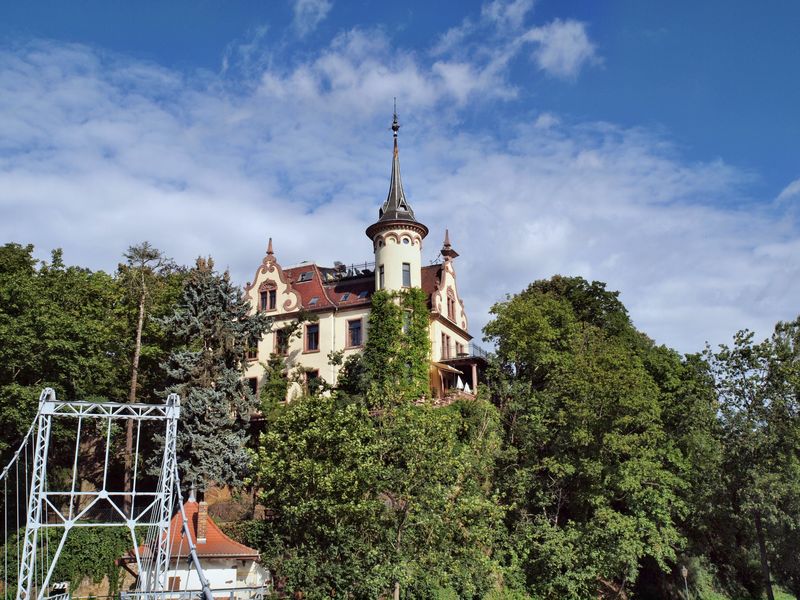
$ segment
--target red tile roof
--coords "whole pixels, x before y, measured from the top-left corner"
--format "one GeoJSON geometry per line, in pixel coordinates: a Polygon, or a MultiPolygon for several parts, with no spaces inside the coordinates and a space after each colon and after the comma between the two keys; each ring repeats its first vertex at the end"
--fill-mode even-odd
{"type": "Polygon", "coordinates": [[[431,296],[436,290],[441,279],[441,273],[442,265],[440,264],[431,265],[422,267],[421,272],[421,287],[427,296],[429,309],[431,307],[431,296]]]}
{"type": "MultiPolygon", "coordinates": [[[[259,560],[259,552],[233,540],[224,533],[220,529],[210,516],[207,516],[206,535],[206,541],[197,543],[198,509],[200,505],[196,502],[188,501],[184,504],[184,508],[189,526],[190,534],[195,544],[197,553],[200,558],[206,557],[213,558],[235,558],[259,560]]],[[[183,536],[182,516],[179,510],[170,522],[171,547],[170,554],[174,557],[185,557],[189,554],[187,541],[183,536]]]]}
{"type": "MultiPolygon", "coordinates": [[[[370,305],[375,286],[374,275],[368,275],[356,278],[337,280],[331,276],[334,269],[321,267],[313,263],[307,263],[299,266],[288,268],[283,271],[291,284],[293,289],[301,295],[301,306],[307,310],[316,310],[328,308],[344,308],[370,305]],[[306,281],[301,281],[304,273],[311,273],[310,277],[306,276],[306,281]],[[316,303],[310,304],[313,297],[317,298],[316,303]]],[[[422,288],[428,296],[428,305],[430,306],[430,296],[436,289],[441,273],[441,265],[437,264],[422,267],[422,288]]]]}

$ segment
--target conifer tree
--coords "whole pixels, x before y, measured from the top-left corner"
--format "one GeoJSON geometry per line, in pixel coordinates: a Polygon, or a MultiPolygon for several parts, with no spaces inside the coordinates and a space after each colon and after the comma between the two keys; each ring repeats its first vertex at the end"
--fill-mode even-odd
{"type": "Polygon", "coordinates": [[[214,271],[212,259],[199,258],[188,276],[175,312],[164,320],[165,326],[183,345],[172,353],[167,362],[168,375],[174,383],[166,392],[177,392],[181,397],[181,422],[177,442],[179,465],[184,483],[194,482],[202,492],[210,483],[239,485],[247,471],[249,460],[245,447],[247,440],[247,424],[250,414],[258,405],[258,400],[242,379],[244,356],[247,348],[255,345],[270,325],[270,319],[260,313],[250,314],[250,305],[236,286],[232,284],[228,273],[220,274],[214,271]]]}

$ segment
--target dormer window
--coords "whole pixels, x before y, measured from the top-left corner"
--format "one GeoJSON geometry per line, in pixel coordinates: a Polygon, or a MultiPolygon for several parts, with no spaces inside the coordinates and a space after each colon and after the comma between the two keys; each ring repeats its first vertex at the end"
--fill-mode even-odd
{"type": "Polygon", "coordinates": [[[343,294],[341,298],[341,301],[348,301],[350,297],[350,293],[348,292],[347,292],[343,294]]]}
{"type": "Polygon", "coordinates": [[[317,296],[313,296],[309,301],[309,306],[313,306],[317,305],[319,301],[319,297],[317,296]]]}
{"type": "Polygon", "coordinates": [[[277,290],[275,284],[272,282],[266,282],[260,287],[259,294],[259,311],[272,311],[276,309],[277,301],[277,290]]]}
{"type": "Polygon", "coordinates": [[[309,281],[313,279],[314,272],[312,271],[305,271],[307,272],[302,272],[298,280],[298,282],[304,282],[309,281]]]}

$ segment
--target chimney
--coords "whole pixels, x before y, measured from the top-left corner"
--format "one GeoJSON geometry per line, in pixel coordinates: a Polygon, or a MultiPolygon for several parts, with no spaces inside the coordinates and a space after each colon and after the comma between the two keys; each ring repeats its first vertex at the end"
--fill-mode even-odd
{"type": "Polygon", "coordinates": [[[208,514],[208,505],[205,501],[201,501],[198,506],[197,521],[197,543],[206,543],[208,514]]]}

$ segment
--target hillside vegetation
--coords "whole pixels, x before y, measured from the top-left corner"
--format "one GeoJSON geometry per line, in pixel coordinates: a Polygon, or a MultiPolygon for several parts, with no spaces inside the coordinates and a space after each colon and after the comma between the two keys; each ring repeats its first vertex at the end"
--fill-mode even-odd
{"type": "MultiPolygon", "coordinates": [[[[205,487],[227,485],[256,498],[265,516],[225,523],[226,530],[259,550],[275,577],[279,596],[311,598],[506,599],[685,598],[681,566],[687,566],[690,598],[751,599],[800,595],[800,564],[796,561],[800,515],[800,319],[777,324],[771,338],[757,341],[750,332],[732,332],[731,344],[684,356],[636,330],[619,298],[602,283],[562,275],[536,282],[494,306],[483,336],[497,348],[478,395],[439,408],[418,400],[425,393],[429,347],[425,298],[418,289],[399,296],[375,293],[366,350],[356,358],[328,357],[344,369],[336,386],[318,379],[305,386],[305,397],[284,405],[287,380],[305,381],[304,374],[271,356],[258,398],[241,380],[245,352],[274,324],[261,315],[250,315],[239,290],[205,258],[190,269],[174,265],[157,254],[129,252],[113,275],[64,264],[57,250],[46,264],[34,260],[32,247],[8,244],[0,248],[0,451],[4,463],[32,421],[40,389],[50,385],[62,398],[152,402],[175,390],[185,399],[179,451],[184,480],[205,487]]],[[[110,566],[65,560],[63,579],[108,577],[110,566]]],[[[118,543],[91,529],[73,545],[82,552],[93,544],[116,552],[118,543]]],[[[118,430],[113,441],[123,458],[126,434],[118,430]]],[[[289,336],[299,333],[305,314],[287,327],[289,336]]]]}

